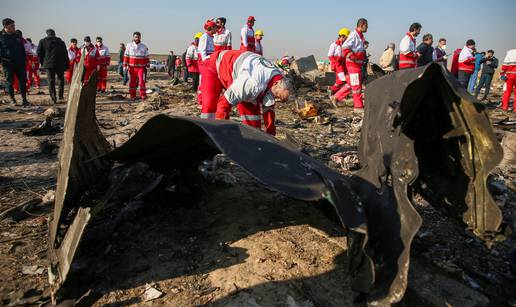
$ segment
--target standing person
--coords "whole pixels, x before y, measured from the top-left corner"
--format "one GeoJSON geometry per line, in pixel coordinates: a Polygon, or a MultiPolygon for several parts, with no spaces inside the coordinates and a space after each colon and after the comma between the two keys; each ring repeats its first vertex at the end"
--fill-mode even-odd
{"type": "Polygon", "coordinates": [[[82,78],[84,85],[88,83],[91,75],[96,70],[98,65],[97,61],[99,57],[99,53],[97,49],[91,42],[91,38],[87,35],[84,39],[84,47],[81,53],[84,58],[84,67],[85,67],[82,78]]]}
{"type": "Polygon", "coordinates": [[[451,72],[458,80],[459,62],[459,56],[461,52],[462,49],[461,48],[457,48],[454,52],[453,54],[451,68],[451,72]]]}
{"type": "Polygon", "coordinates": [[[263,56],[263,47],[261,42],[263,38],[264,34],[262,30],[261,31],[260,29],[255,32],[255,52],[258,54],[263,56]]]}
{"type": "Polygon", "coordinates": [[[347,83],[351,86],[354,105],[354,109],[363,109],[363,97],[361,80],[362,66],[366,57],[366,52],[364,43],[365,39],[363,33],[366,33],[368,29],[368,23],[366,19],[360,18],[357,23],[357,27],[356,28],[343,43],[343,54],[346,59],[346,67],[348,74],[346,77],[347,83]]]}
{"type": "Polygon", "coordinates": [[[198,88],[198,103],[202,106],[201,113],[201,118],[215,118],[216,104],[210,105],[204,103],[202,97],[203,81],[202,81],[204,70],[205,63],[209,60],[211,55],[214,51],[214,46],[213,37],[217,29],[216,25],[213,21],[209,20],[204,24],[205,33],[200,37],[199,42],[198,49],[200,84],[198,88]]]}
{"type": "Polygon", "coordinates": [[[65,78],[68,84],[70,84],[73,76],[73,72],[75,68],[75,65],[79,63],[80,62],[81,52],[80,48],[77,47],[77,39],[73,38],[70,41],[70,45],[67,50],[68,57],[69,61],[69,67],[65,73],[65,78]]]}
{"type": "Polygon", "coordinates": [[[272,135],[276,134],[274,105],[276,99],[286,102],[293,91],[279,69],[270,62],[258,54],[241,50],[228,50],[215,53],[206,64],[204,78],[202,85],[206,104],[217,106],[216,119],[229,119],[232,106],[237,106],[241,119],[244,124],[260,129],[262,124],[262,117],[265,127],[265,131],[272,135]]]}
{"type": "Polygon", "coordinates": [[[137,81],[140,89],[140,96],[142,100],[146,98],[146,82],[145,78],[147,69],[149,66],[149,52],[147,46],[141,42],[141,32],[133,32],[133,41],[127,44],[124,56],[124,69],[128,69],[129,79],[129,93],[132,100],[136,100],[137,81]]]}
{"type": "Polygon", "coordinates": [[[126,48],[124,43],[120,43],[119,51],[118,70],[119,75],[122,77],[123,84],[124,86],[127,84],[128,80],[127,70],[124,69],[123,65],[125,50],[126,48]]]}
{"type": "Polygon", "coordinates": [[[253,27],[255,22],[255,20],[254,16],[249,16],[246,24],[241,30],[241,43],[240,50],[244,50],[248,51],[255,52],[255,35],[253,27]]]}
{"type": "Polygon", "coordinates": [[[192,92],[197,93],[199,85],[199,70],[198,51],[197,49],[200,37],[202,36],[201,31],[194,36],[194,40],[188,48],[186,52],[186,57],[187,75],[192,76],[192,92]]]}
{"type": "Polygon", "coordinates": [[[171,49],[169,56],[168,54],[166,62],[168,76],[169,75],[172,78],[174,78],[175,74],[176,66],[176,61],[177,57],[171,49]]]}
{"type": "Polygon", "coordinates": [[[513,101],[513,112],[516,113],[516,49],[512,49],[507,52],[505,57],[504,62],[501,69],[501,80],[505,81],[505,89],[502,100],[502,109],[507,111],[509,107],[509,103],[512,92],[515,92],[515,98],[513,101]]]}
{"type": "Polygon", "coordinates": [[[37,54],[37,45],[33,44],[32,40],[29,38],[25,39],[27,40],[29,50],[28,65],[28,73],[27,88],[29,88],[34,84],[35,88],[39,89],[40,88],[40,84],[39,67],[40,66],[39,61],[37,54]]]}
{"type": "Polygon", "coordinates": [[[447,42],[445,38],[440,38],[438,42],[438,46],[434,49],[434,56],[435,60],[434,61],[438,63],[442,63],[442,66],[443,64],[446,69],[447,67],[447,57],[448,59],[446,52],[446,42],[447,42]]]}
{"type": "Polygon", "coordinates": [[[97,90],[105,94],[107,87],[107,69],[110,64],[111,60],[109,50],[107,46],[103,44],[103,40],[102,37],[96,37],[96,47],[98,51],[99,55],[97,62],[99,75],[97,83],[97,90]]]}
{"type": "Polygon", "coordinates": [[[338,33],[338,37],[336,41],[331,43],[328,52],[328,57],[330,64],[331,69],[336,75],[335,83],[329,89],[331,95],[335,94],[346,82],[346,74],[345,59],[343,55],[342,44],[347,38],[350,34],[350,30],[346,28],[341,28],[338,33]]]}
{"type": "Polygon", "coordinates": [[[13,87],[15,78],[19,79],[20,87],[20,93],[22,97],[22,105],[29,105],[26,96],[26,52],[21,38],[15,34],[16,29],[14,19],[6,18],[2,20],[3,29],[0,33],[0,59],[6,78],[8,90],[8,93],[13,104],[16,104],[14,93],[14,87],[13,87]]]}
{"type": "Polygon", "coordinates": [[[224,17],[220,17],[216,19],[217,31],[214,36],[214,41],[215,51],[227,50],[231,50],[232,48],[232,36],[230,30],[226,28],[226,18],[224,17]]]}
{"type": "Polygon", "coordinates": [[[185,83],[188,82],[189,73],[187,68],[186,67],[186,56],[187,52],[186,51],[182,54],[181,58],[183,65],[183,80],[185,83]]]}
{"type": "Polygon", "coordinates": [[[468,92],[473,93],[475,88],[478,77],[482,64],[481,65],[481,60],[485,57],[486,53],[484,52],[479,53],[475,51],[474,55],[475,57],[475,65],[474,70],[472,74],[468,83],[468,92]]]}
{"type": "Polygon", "coordinates": [[[475,90],[475,96],[477,99],[481,89],[484,88],[485,90],[482,100],[486,100],[489,93],[492,79],[495,71],[498,66],[498,59],[494,55],[494,50],[488,50],[487,55],[479,62],[482,66],[481,76],[478,85],[475,90]]]}
{"type": "Polygon", "coordinates": [[[379,64],[382,69],[388,74],[392,73],[395,69],[395,44],[393,43],[389,43],[387,47],[384,51],[382,55],[379,60],[379,64]]]}
{"type": "Polygon", "coordinates": [[[54,104],[57,103],[56,91],[55,87],[56,79],[56,74],[58,79],[58,95],[59,100],[64,100],[64,72],[68,69],[69,65],[68,53],[67,51],[66,44],[58,36],[57,38],[54,29],[49,29],[46,31],[47,37],[40,40],[37,51],[39,60],[43,68],[46,69],[46,74],[49,81],[49,94],[54,104]]]}
{"type": "MultiPolygon", "coordinates": [[[[21,30],[17,29],[15,32],[17,36],[21,39],[24,46],[26,60],[25,61],[26,65],[25,69],[26,81],[27,79],[26,86],[26,91],[28,92],[30,88],[28,85],[29,85],[29,80],[28,82],[27,78],[29,75],[30,55],[30,47],[27,41],[24,37],[23,39],[23,34],[21,30]]],[[[14,84],[14,88],[17,93],[20,93],[19,84],[17,77],[15,76],[14,84]]]]}
{"type": "Polygon", "coordinates": [[[404,69],[415,68],[417,64],[417,60],[419,56],[416,47],[416,37],[420,34],[422,27],[421,23],[415,22],[410,26],[409,30],[403,38],[400,43],[399,68],[400,69],[404,69]]]}
{"type": "Polygon", "coordinates": [[[467,89],[468,83],[471,76],[474,71],[475,67],[475,58],[474,54],[475,48],[475,40],[469,39],[466,44],[461,51],[459,55],[458,62],[458,80],[466,90],[467,89]]]}
{"type": "Polygon", "coordinates": [[[178,79],[180,81],[182,69],[183,69],[183,65],[182,61],[180,57],[176,57],[175,66],[175,73],[173,77],[178,79]]]}
{"type": "Polygon", "coordinates": [[[432,45],[433,43],[433,38],[432,34],[424,34],[423,39],[422,43],[417,47],[417,53],[421,55],[417,58],[417,67],[425,66],[426,65],[433,62],[434,60],[434,49],[432,45]]]}

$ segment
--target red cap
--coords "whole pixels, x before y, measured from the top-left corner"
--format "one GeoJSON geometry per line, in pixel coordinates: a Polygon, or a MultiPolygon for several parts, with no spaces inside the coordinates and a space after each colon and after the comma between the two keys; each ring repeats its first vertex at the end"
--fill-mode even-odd
{"type": "Polygon", "coordinates": [[[211,20],[207,20],[205,24],[204,25],[204,29],[207,30],[210,28],[216,27],[216,23],[211,20]]]}
{"type": "Polygon", "coordinates": [[[250,21],[256,21],[255,17],[253,16],[249,16],[247,20],[250,21]]]}

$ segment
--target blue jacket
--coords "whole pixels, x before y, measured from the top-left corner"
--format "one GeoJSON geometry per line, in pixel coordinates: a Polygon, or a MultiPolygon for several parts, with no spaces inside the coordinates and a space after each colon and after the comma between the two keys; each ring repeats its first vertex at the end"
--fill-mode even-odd
{"type": "Polygon", "coordinates": [[[475,71],[477,71],[477,73],[480,69],[482,64],[481,61],[483,59],[483,55],[480,53],[476,53],[475,56],[475,71]]]}

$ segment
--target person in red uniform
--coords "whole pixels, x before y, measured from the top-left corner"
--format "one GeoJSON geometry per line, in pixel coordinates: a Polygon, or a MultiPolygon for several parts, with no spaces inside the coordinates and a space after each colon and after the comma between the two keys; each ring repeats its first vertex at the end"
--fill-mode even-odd
{"type": "Polygon", "coordinates": [[[260,129],[263,117],[266,132],[272,135],[276,134],[274,105],[276,99],[286,102],[293,91],[277,67],[261,56],[255,53],[241,50],[227,50],[214,53],[206,64],[202,82],[205,103],[217,104],[216,119],[229,119],[231,107],[236,105],[240,114],[243,123],[260,129]]]}
{"type": "Polygon", "coordinates": [[[501,69],[501,80],[505,81],[505,88],[502,100],[502,109],[507,111],[509,107],[509,103],[511,95],[514,92],[515,99],[513,101],[513,112],[516,112],[516,49],[512,49],[507,52],[505,57],[504,62],[501,69]]]}
{"type": "Polygon", "coordinates": [[[460,48],[457,48],[453,53],[452,61],[451,66],[451,72],[457,79],[458,77],[458,73],[459,69],[458,66],[459,61],[459,57],[461,50],[460,48]]]}
{"type": "Polygon", "coordinates": [[[224,17],[220,17],[216,19],[217,30],[215,34],[214,35],[214,39],[215,51],[227,50],[231,50],[232,48],[232,35],[229,29],[226,28],[226,18],[224,17]]]}
{"type": "Polygon", "coordinates": [[[27,88],[30,88],[34,83],[34,86],[38,89],[40,88],[40,84],[39,67],[40,67],[39,60],[37,54],[37,45],[34,44],[30,38],[26,39],[29,50],[29,56],[28,58],[29,62],[28,73],[27,84],[27,88]]]}
{"type": "Polygon", "coordinates": [[[200,79],[199,81],[200,85],[198,89],[198,95],[197,93],[198,102],[202,107],[202,118],[214,118],[216,109],[216,105],[205,105],[202,98],[202,78],[204,71],[204,65],[209,59],[211,55],[215,50],[214,43],[214,35],[217,31],[217,27],[215,23],[211,20],[207,20],[204,25],[205,33],[200,37],[198,47],[198,62],[200,79]]]}
{"type": "Polygon", "coordinates": [[[97,68],[98,64],[97,65],[97,60],[99,56],[99,53],[97,49],[91,42],[91,38],[87,35],[84,39],[84,47],[81,53],[84,57],[84,63],[83,84],[87,84],[92,74],[97,68]]]}
{"type": "Polygon", "coordinates": [[[68,84],[70,84],[72,79],[74,70],[75,64],[78,64],[80,62],[81,52],[80,48],[77,47],[77,39],[73,38],[70,40],[70,44],[67,50],[68,51],[69,67],[65,73],[65,77],[68,84]]]}
{"type": "Polygon", "coordinates": [[[345,28],[341,28],[338,33],[338,37],[336,41],[331,43],[328,53],[328,57],[330,62],[331,71],[335,72],[336,76],[335,84],[330,87],[331,95],[335,94],[346,82],[346,76],[345,57],[343,56],[342,43],[346,40],[350,33],[349,29],[345,28]]]}
{"type": "Polygon", "coordinates": [[[471,75],[475,68],[475,40],[469,39],[466,44],[461,51],[459,55],[458,62],[458,81],[462,84],[464,88],[467,88],[471,75]]]}
{"type": "Polygon", "coordinates": [[[345,58],[346,68],[348,73],[346,76],[346,82],[350,85],[355,109],[363,109],[362,77],[361,78],[362,71],[362,67],[366,58],[365,39],[363,33],[366,33],[368,29],[368,22],[365,18],[360,18],[357,23],[357,27],[348,37],[342,45],[343,50],[343,54],[345,58]]]}
{"type": "Polygon", "coordinates": [[[198,53],[197,49],[200,37],[202,36],[202,32],[198,32],[194,37],[194,41],[187,49],[185,58],[186,62],[186,68],[189,74],[192,78],[192,90],[195,94],[198,92],[199,82],[199,78],[198,53]]]}
{"type": "Polygon", "coordinates": [[[255,52],[255,35],[253,27],[255,22],[255,20],[254,16],[249,16],[247,20],[247,24],[241,29],[241,43],[240,50],[250,51],[255,52]]]}
{"type": "Polygon", "coordinates": [[[417,51],[416,38],[420,33],[422,28],[421,24],[416,22],[411,25],[408,31],[401,41],[399,46],[400,50],[399,61],[399,69],[404,69],[415,68],[417,65],[417,59],[421,56],[417,51]]]}
{"type": "Polygon", "coordinates": [[[135,100],[136,98],[137,83],[139,84],[140,92],[140,96],[142,100],[146,98],[146,85],[145,83],[146,71],[150,64],[149,58],[149,54],[147,46],[141,42],[141,36],[140,32],[133,32],[133,41],[127,44],[125,49],[123,67],[128,70],[129,78],[129,91],[131,100],[135,100]]]}
{"type": "Polygon", "coordinates": [[[96,47],[99,53],[99,56],[97,60],[98,69],[99,73],[99,77],[97,83],[97,90],[101,92],[106,92],[107,86],[107,69],[110,63],[110,55],[109,50],[107,46],[103,44],[103,40],[102,37],[96,37],[96,47]]]}

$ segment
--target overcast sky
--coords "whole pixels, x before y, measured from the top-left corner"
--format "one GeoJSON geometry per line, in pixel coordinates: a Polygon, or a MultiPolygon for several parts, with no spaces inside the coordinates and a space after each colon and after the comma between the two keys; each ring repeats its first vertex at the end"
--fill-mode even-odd
{"type": "Polygon", "coordinates": [[[92,0],[84,1],[56,0],[40,1],[18,0],[12,1],[0,0],[2,18],[9,17],[15,20],[17,28],[23,31],[24,36],[32,38],[35,43],[44,36],[46,28],[53,28],[59,36],[67,41],[74,36],[81,41],[86,34],[92,37],[102,36],[112,52],[117,52],[119,42],[129,42],[133,31],[141,31],[143,41],[149,48],[151,53],[166,53],[171,49],[181,54],[192,40],[193,35],[201,30],[205,19],[222,16],[228,19],[227,26],[233,33],[235,40],[234,46],[239,46],[239,33],[248,15],[254,15],[256,19],[255,30],[262,29],[265,34],[263,43],[266,58],[276,58],[286,54],[298,57],[313,54],[318,58],[326,58],[329,43],[333,42],[340,27],[354,28],[359,17],[369,19],[369,30],[365,36],[369,42],[372,61],[376,61],[387,44],[392,41],[398,46],[401,39],[412,22],[419,21],[423,26],[422,34],[431,33],[436,41],[441,37],[447,37],[449,50],[462,47],[467,39],[472,38],[476,41],[478,50],[494,49],[498,57],[503,59],[506,51],[516,47],[516,0],[422,1],[353,1],[333,0],[304,2],[291,0],[285,1],[262,0],[258,1],[189,1],[143,0],[106,1],[92,0]]]}

